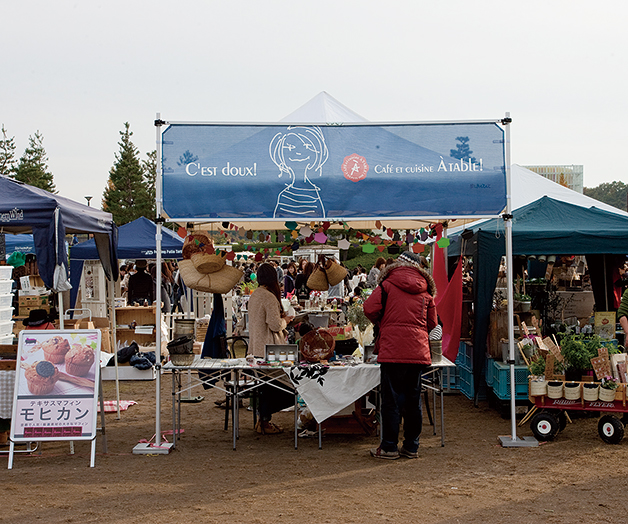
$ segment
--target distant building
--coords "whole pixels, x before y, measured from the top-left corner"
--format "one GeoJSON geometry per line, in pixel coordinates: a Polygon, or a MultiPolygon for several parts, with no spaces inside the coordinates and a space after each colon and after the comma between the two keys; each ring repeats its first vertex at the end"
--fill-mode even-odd
{"type": "Polygon", "coordinates": [[[539,165],[535,166],[522,166],[546,178],[580,193],[583,193],[583,172],[584,170],[583,165],[539,165]]]}

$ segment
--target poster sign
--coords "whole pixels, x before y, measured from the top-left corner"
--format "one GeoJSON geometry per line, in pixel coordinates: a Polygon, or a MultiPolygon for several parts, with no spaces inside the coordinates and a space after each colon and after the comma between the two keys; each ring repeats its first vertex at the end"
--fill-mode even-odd
{"type": "Polygon", "coordinates": [[[26,330],[21,332],[19,337],[11,432],[12,442],[64,440],[93,440],[96,435],[98,389],[100,366],[101,331],[97,330],[26,330]]]}
{"type": "Polygon", "coordinates": [[[200,124],[172,123],[162,132],[162,190],[164,210],[171,219],[262,220],[337,220],[387,218],[497,216],[506,206],[506,187],[504,130],[494,122],[477,123],[296,126],[274,125],[200,124]]]}

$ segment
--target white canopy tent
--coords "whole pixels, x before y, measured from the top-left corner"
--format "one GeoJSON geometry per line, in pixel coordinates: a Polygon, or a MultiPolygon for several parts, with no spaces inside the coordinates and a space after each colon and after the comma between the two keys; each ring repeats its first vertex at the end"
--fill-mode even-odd
{"type": "MultiPolygon", "coordinates": [[[[380,124],[373,124],[369,132],[373,129],[376,134],[380,129],[389,134],[398,134],[396,129],[391,133],[388,126],[423,126],[430,129],[440,126],[467,126],[463,129],[468,132],[469,126],[496,126],[503,132],[501,140],[485,140],[486,143],[497,144],[502,148],[502,154],[501,167],[493,167],[500,162],[494,159],[486,163],[485,172],[477,175],[479,180],[484,176],[489,176],[493,173],[502,173],[502,184],[492,184],[503,188],[503,198],[506,204],[506,218],[507,230],[506,239],[508,260],[511,260],[512,247],[511,222],[510,218],[511,202],[510,197],[511,193],[510,182],[510,152],[509,148],[510,140],[510,134],[509,125],[511,121],[508,113],[505,119],[468,122],[442,122],[420,123],[380,124]]],[[[158,218],[168,217],[173,220],[206,224],[214,222],[221,222],[225,220],[225,216],[215,212],[215,220],[211,217],[203,218],[202,214],[197,217],[190,213],[169,213],[169,208],[164,203],[163,194],[167,194],[170,199],[177,199],[167,192],[164,176],[172,177],[172,164],[164,166],[161,161],[164,155],[162,148],[166,142],[163,137],[165,132],[173,129],[178,140],[177,130],[185,127],[190,128],[192,134],[202,126],[227,126],[231,132],[239,126],[250,126],[253,130],[245,130],[249,137],[255,135],[260,127],[270,127],[273,134],[272,128],[279,124],[224,124],[177,122],[163,122],[158,114],[155,123],[157,130],[157,148],[159,160],[158,164],[159,168],[156,187],[156,201],[158,218]],[[161,126],[167,126],[166,130],[161,130],[161,126]]],[[[285,121],[289,122],[293,119],[298,118],[298,125],[305,127],[316,125],[329,132],[336,131],[337,128],[348,129],[356,125],[361,126],[371,126],[367,124],[361,124],[366,121],[361,117],[347,108],[325,93],[321,93],[310,102],[284,119],[283,129],[287,128],[285,121]],[[341,118],[348,119],[343,122],[341,118]],[[346,125],[352,122],[352,126],[346,125]]],[[[432,215],[428,212],[402,212],[400,214],[399,226],[393,225],[395,213],[385,217],[386,223],[391,228],[404,228],[413,227],[409,223],[414,224],[415,229],[420,221],[452,218],[451,211],[445,214],[436,212],[432,215]]],[[[156,401],[157,405],[156,414],[156,445],[149,450],[135,448],[134,452],[140,453],[153,452],[165,453],[169,452],[170,446],[166,445],[162,446],[160,439],[161,432],[160,425],[160,377],[158,373],[156,384],[156,401]]],[[[516,424],[513,401],[512,416],[512,432],[510,438],[502,438],[502,445],[510,447],[537,445],[536,441],[532,442],[529,438],[518,438],[516,434],[516,424]]],[[[478,209],[467,213],[463,212],[458,216],[462,218],[473,219],[495,217],[499,216],[502,207],[496,208],[494,199],[493,204],[489,205],[485,213],[478,209]]],[[[280,218],[275,215],[271,220],[266,221],[260,218],[251,221],[251,227],[257,229],[283,229],[286,218],[280,218]]],[[[452,190],[461,190],[465,196],[465,209],[472,209],[481,199],[478,195],[475,200],[470,196],[465,195],[469,192],[457,186],[451,186],[452,190]]],[[[512,334],[514,330],[513,319],[513,307],[512,286],[509,286],[508,308],[509,312],[509,329],[512,334]]],[[[156,235],[157,245],[157,280],[160,280],[160,254],[161,233],[158,226],[156,235]]],[[[167,155],[171,161],[176,158],[180,159],[187,155],[193,155],[189,149],[173,152],[170,148],[167,155]]],[[[354,225],[354,217],[357,223],[365,222],[374,224],[376,218],[363,220],[356,216],[349,219],[341,218],[340,220],[350,220],[354,225]]],[[[451,206],[452,196],[451,191],[440,197],[440,201],[445,201],[451,206]]],[[[206,183],[220,179],[220,183],[224,183],[224,179],[216,177],[216,167],[213,172],[214,178],[209,177],[202,181],[206,183]]],[[[511,342],[510,347],[511,359],[514,363],[514,339],[510,337],[511,342]]],[[[418,144],[404,135],[401,141],[405,143],[418,144]]],[[[167,190],[185,191],[181,187],[170,185],[167,190]]],[[[508,280],[512,283],[512,275],[511,264],[508,264],[508,280]]],[[[511,366],[511,377],[512,389],[514,389],[514,366],[511,366]]],[[[214,199],[213,203],[219,200],[219,192],[211,192],[214,199]]],[[[481,184],[476,187],[487,189],[491,188],[491,184],[481,184]]],[[[234,218],[228,217],[229,221],[239,224],[238,218],[233,214],[234,218]]],[[[233,137],[229,136],[228,145],[233,149],[233,137]]],[[[168,145],[173,144],[172,133],[168,137],[168,145]]],[[[157,344],[160,348],[160,335],[158,331],[157,338],[157,344]]],[[[421,180],[420,176],[416,175],[408,178],[421,180]]],[[[390,190],[390,182],[387,188],[382,187],[383,191],[390,190]]],[[[443,154],[448,156],[448,151],[439,156],[443,162],[443,154]]],[[[381,151],[376,151],[372,156],[383,153],[381,151]]],[[[438,177],[433,177],[427,182],[430,183],[438,177]]],[[[352,180],[346,172],[345,179],[352,180]]],[[[367,210],[366,217],[377,216],[372,214],[369,215],[367,210]]],[[[196,136],[194,140],[198,143],[200,139],[196,136]]],[[[432,162],[437,161],[432,154],[432,162]]],[[[209,139],[205,138],[203,143],[207,143],[209,139]]],[[[194,166],[201,167],[200,162],[194,166]]],[[[472,169],[477,172],[483,169],[472,169]]],[[[249,198],[246,202],[250,204],[251,200],[249,198]]],[[[412,203],[406,208],[411,209],[412,203]]],[[[426,148],[420,148],[431,153],[426,148]]],[[[408,204],[403,199],[402,204],[408,204]]],[[[378,150],[379,144],[374,146],[378,150]]],[[[451,181],[451,177],[444,176],[451,181]]],[[[499,188],[492,190],[499,192],[499,188]]],[[[187,175],[193,176],[189,171],[187,175]]],[[[183,178],[186,183],[190,181],[183,178]]],[[[223,150],[218,152],[223,155],[223,150]]],[[[229,168],[226,169],[228,176],[229,168]]],[[[234,155],[232,150],[230,155],[234,155]]],[[[232,156],[227,158],[237,158],[232,156]]],[[[355,225],[354,227],[363,227],[355,225]]],[[[512,396],[514,398],[514,390],[512,396]]]]}

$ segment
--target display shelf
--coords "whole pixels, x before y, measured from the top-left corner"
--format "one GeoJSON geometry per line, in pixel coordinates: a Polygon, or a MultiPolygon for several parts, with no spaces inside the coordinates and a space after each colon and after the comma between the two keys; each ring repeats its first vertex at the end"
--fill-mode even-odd
{"type": "Polygon", "coordinates": [[[116,336],[117,340],[130,342],[134,339],[140,347],[156,342],[155,325],[155,305],[151,306],[132,306],[116,308],[116,336]],[[131,326],[134,322],[138,326],[153,326],[152,333],[138,333],[135,328],[120,326],[131,326]]]}

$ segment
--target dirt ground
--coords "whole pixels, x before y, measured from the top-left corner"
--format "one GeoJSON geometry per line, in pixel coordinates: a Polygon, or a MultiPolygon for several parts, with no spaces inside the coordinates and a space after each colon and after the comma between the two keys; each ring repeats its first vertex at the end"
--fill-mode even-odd
{"type": "MultiPolygon", "coordinates": [[[[368,449],[377,445],[377,437],[355,436],[326,436],[319,451],[316,439],[300,439],[298,451],[293,448],[293,413],[279,413],[274,419],[287,429],[282,435],[258,436],[252,429],[252,413],[241,410],[241,434],[236,451],[232,450],[231,431],[223,431],[224,411],[213,404],[221,396],[218,391],[198,392],[206,397],[201,403],[183,405],[182,426],[185,431],[176,449],[167,455],[136,455],[131,452],[138,440],[152,437],[155,427],[155,382],[121,382],[121,399],[138,401],[117,419],[115,414],[106,414],[107,455],[99,442],[95,468],[89,468],[89,443],[76,442],[76,453],[70,456],[68,443],[45,443],[35,455],[16,454],[13,470],[6,470],[6,453],[0,462],[0,480],[3,492],[0,521],[7,524],[40,522],[159,523],[208,523],[353,522],[489,523],[510,521],[520,523],[625,522],[628,507],[626,465],[628,461],[628,442],[608,446],[598,436],[596,418],[576,418],[554,441],[535,448],[501,448],[496,437],[510,433],[510,423],[482,401],[477,408],[461,394],[445,396],[446,444],[442,448],[426,418],[418,460],[381,461],[369,457],[368,449]]],[[[168,429],[171,423],[170,376],[162,378],[162,430],[168,429]]],[[[105,382],[105,399],[115,399],[114,382],[105,382]]],[[[517,429],[520,436],[532,435],[527,425],[517,429]]]]}

